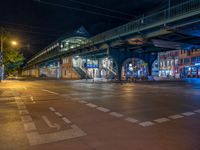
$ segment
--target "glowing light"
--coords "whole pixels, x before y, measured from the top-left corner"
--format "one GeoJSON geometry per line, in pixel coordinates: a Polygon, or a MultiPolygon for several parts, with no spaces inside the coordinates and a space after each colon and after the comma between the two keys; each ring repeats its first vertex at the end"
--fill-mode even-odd
{"type": "Polygon", "coordinates": [[[195,63],[195,66],[199,66],[200,64],[200,63],[195,63]]]}
{"type": "Polygon", "coordinates": [[[15,46],[19,44],[15,41],[11,41],[11,43],[14,47],[15,46]]]}

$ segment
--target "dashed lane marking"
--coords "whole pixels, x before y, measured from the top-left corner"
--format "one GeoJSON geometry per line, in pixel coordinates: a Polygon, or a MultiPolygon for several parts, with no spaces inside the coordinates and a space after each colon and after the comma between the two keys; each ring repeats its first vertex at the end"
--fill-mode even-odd
{"type": "Polygon", "coordinates": [[[22,102],[17,102],[17,105],[20,106],[24,106],[24,103],[22,102]]]}
{"type": "Polygon", "coordinates": [[[91,103],[87,103],[89,104],[85,104],[88,106],[94,108],[99,107],[96,105],[91,103]]]}
{"type": "Polygon", "coordinates": [[[25,123],[30,122],[32,122],[32,120],[31,116],[21,116],[21,120],[25,123]]]}
{"type": "Polygon", "coordinates": [[[76,98],[72,97],[71,99],[72,101],[76,101],[80,100],[80,98],[76,98]]]}
{"type": "Polygon", "coordinates": [[[145,121],[147,122],[142,122],[138,124],[142,126],[145,127],[146,127],[154,125],[154,123],[150,121],[145,121]]]}
{"type": "Polygon", "coordinates": [[[63,115],[61,113],[57,112],[54,113],[59,117],[62,117],[63,115]]]}
{"type": "Polygon", "coordinates": [[[126,121],[133,123],[138,123],[139,121],[133,118],[129,117],[125,118],[126,121]]]}
{"type": "Polygon", "coordinates": [[[32,122],[28,122],[30,123],[24,123],[24,130],[28,132],[37,130],[35,124],[32,122]]]}
{"type": "Polygon", "coordinates": [[[87,102],[83,100],[80,100],[79,103],[81,103],[86,104],[87,102]]]}
{"type": "Polygon", "coordinates": [[[62,119],[65,123],[70,124],[72,122],[70,120],[65,117],[62,118],[62,119]]]}
{"type": "Polygon", "coordinates": [[[53,107],[49,107],[49,110],[55,112],[55,109],[53,107]]]}
{"type": "Polygon", "coordinates": [[[59,95],[59,93],[48,90],[44,89],[41,90],[44,91],[45,91],[52,94],[59,95]]]}
{"type": "Polygon", "coordinates": [[[26,106],[22,105],[24,106],[19,105],[21,106],[17,106],[19,110],[23,110],[26,109],[26,106]]]}
{"type": "Polygon", "coordinates": [[[158,119],[153,120],[158,123],[163,123],[171,120],[167,118],[160,118],[158,119]]]}
{"type": "Polygon", "coordinates": [[[10,98],[6,97],[2,98],[1,96],[0,100],[2,101],[13,100],[15,99],[16,101],[15,97],[8,97],[10,98]]]}
{"type": "Polygon", "coordinates": [[[171,119],[175,119],[184,118],[182,117],[184,116],[178,114],[169,116],[167,117],[171,119]]]}
{"type": "Polygon", "coordinates": [[[15,99],[16,101],[22,99],[19,97],[15,96],[15,99]]]}
{"type": "Polygon", "coordinates": [[[19,114],[22,115],[28,115],[29,114],[28,110],[19,110],[19,114]]]}
{"type": "Polygon", "coordinates": [[[187,116],[195,115],[195,113],[193,112],[184,112],[186,113],[182,113],[182,115],[187,116]]]}
{"type": "Polygon", "coordinates": [[[33,96],[30,95],[30,100],[34,103],[36,103],[33,97],[33,96]]]}
{"type": "Polygon", "coordinates": [[[193,112],[200,113],[200,109],[196,110],[193,112]]]}
{"type": "Polygon", "coordinates": [[[123,117],[125,115],[115,112],[110,112],[112,113],[108,113],[111,115],[117,117],[123,117]]]}
{"type": "Polygon", "coordinates": [[[97,107],[96,109],[101,111],[104,112],[109,112],[110,110],[106,108],[102,107],[97,107]]]}

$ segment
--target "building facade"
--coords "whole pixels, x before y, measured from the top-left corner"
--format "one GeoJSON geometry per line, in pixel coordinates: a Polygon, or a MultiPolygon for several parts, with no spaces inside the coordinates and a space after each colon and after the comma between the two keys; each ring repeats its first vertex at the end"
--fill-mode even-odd
{"type": "Polygon", "coordinates": [[[168,77],[178,78],[180,77],[179,70],[179,51],[175,50],[175,51],[162,52],[158,54],[159,71],[159,77],[165,77],[163,78],[167,77],[170,78],[168,77]]]}
{"type": "Polygon", "coordinates": [[[184,78],[200,78],[200,49],[193,49],[191,50],[178,50],[174,51],[164,52],[159,53],[158,57],[159,69],[159,76],[161,77],[165,77],[184,78]]]}
{"type": "Polygon", "coordinates": [[[180,76],[182,78],[199,78],[200,76],[200,49],[193,49],[191,50],[180,50],[179,53],[179,58],[180,62],[179,66],[180,76]]]}

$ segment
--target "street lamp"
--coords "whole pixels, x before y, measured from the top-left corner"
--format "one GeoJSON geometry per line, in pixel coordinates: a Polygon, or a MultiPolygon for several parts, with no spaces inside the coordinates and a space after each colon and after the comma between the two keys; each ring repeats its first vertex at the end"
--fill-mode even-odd
{"type": "Polygon", "coordinates": [[[16,46],[18,45],[17,41],[11,41],[11,45],[16,46]]]}

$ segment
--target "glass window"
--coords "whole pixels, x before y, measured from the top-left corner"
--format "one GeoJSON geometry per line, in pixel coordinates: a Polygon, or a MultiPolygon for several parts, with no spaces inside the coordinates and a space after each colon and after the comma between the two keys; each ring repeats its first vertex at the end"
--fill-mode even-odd
{"type": "Polygon", "coordinates": [[[184,62],[185,65],[189,65],[190,63],[190,59],[189,58],[185,58],[184,61],[184,62]]]}

